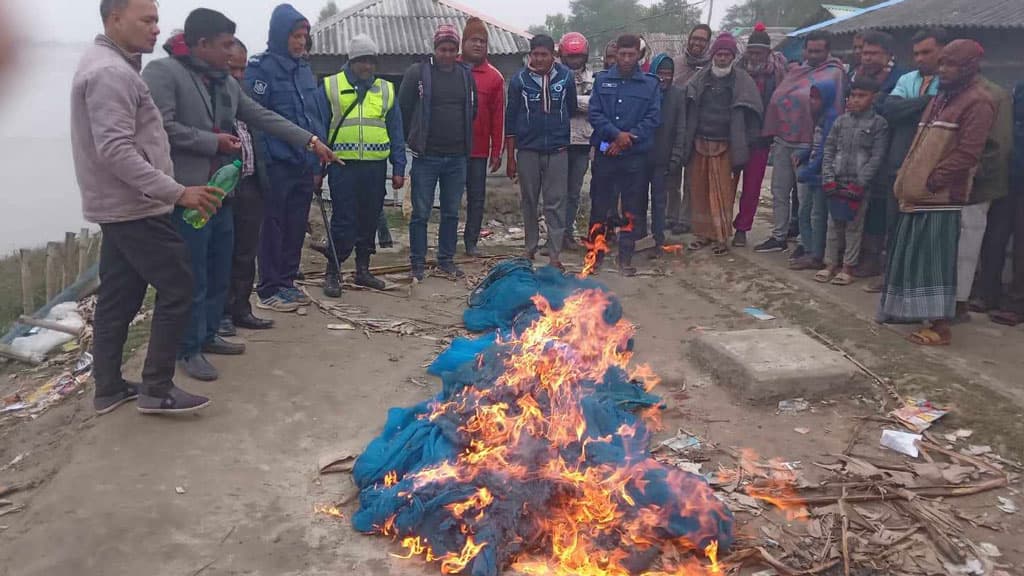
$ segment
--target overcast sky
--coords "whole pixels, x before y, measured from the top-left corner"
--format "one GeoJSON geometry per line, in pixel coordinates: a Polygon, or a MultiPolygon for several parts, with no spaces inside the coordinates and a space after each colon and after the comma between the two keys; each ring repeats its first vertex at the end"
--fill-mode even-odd
{"type": "MultiPolygon", "coordinates": [[[[99,0],[6,0],[14,9],[16,16],[22,24],[21,29],[41,40],[89,41],[100,28],[98,10],[99,0]]],[[[270,14],[280,0],[161,0],[161,26],[165,33],[174,28],[181,27],[188,12],[197,7],[202,6],[222,11],[238,23],[238,36],[254,51],[262,51],[265,46],[270,14]]],[[[542,23],[545,13],[568,11],[569,0],[461,0],[462,4],[487,14],[494,18],[524,29],[532,24],[542,23]]],[[[313,21],[326,0],[291,0],[292,4],[313,21]]],[[[738,0],[715,0],[715,22],[723,15],[726,7],[738,0]]],[[[356,0],[338,0],[341,9],[354,4],[356,0]]],[[[640,0],[647,5],[652,0],[640,0]]]]}

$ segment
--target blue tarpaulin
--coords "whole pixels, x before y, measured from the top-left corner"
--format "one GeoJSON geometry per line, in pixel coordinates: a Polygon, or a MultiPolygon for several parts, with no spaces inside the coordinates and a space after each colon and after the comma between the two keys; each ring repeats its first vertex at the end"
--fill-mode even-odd
{"type": "MultiPolygon", "coordinates": [[[[382,434],[372,441],[356,463],[352,474],[360,491],[360,507],[353,517],[353,527],[363,533],[386,533],[395,537],[420,536],[437,559],[465,551],[468,537],[483,547],[462,571],[477,576],[494,576],[522,555],[544,556],[552,546],[539,527],[546,511],[573,498],[572,487],[541,473],[521,472],[549,464],[553,460],[576,463],[580,472],[630,471],[631,480],[621,498],[626,521],[638,521],[642,510],[658,509],[665,521],[651,527],[650,540],[675,541],[684,538],[700,549],[714,540],[725,550],[732,540],[732,516],[712,495],[703,479],[654,462],[648,453],[649,431],[635,412],[659,406],[661,400],[630,379],[623,367],[612,366],[599,378],[573,383],[574,414],[581,414],[585,425],[584,442],[555,443],[524,433],[508,448],[509,460],[518,470],[493,467],[465,472],[465,477],[440,476],[438,480],[425,481],[428,472],[456,462],[470,447],[471,436],[465,426],[475,411],[502,406],[511,416],[521,409],[524,390],[499,384],[510,358],[520,352],[515,339],[541,316],[532,299],[539,294],[559,311],[570,296],[585,289],[604,292],[602,320],[611,327],[622,319],[622,306],[599,282],[566,276],[550,267],[535,271],[527,260],[513,260],[500,263],[471,295],[463,318],[468,329],[483,333],[476,338],[458,338],[430,367],[429,372],[442,378],[443,390],[437,397],[409,408],[391,408],[382,434]],[[472,517],[456,515],[451,506],[471,500],[484,487],[495,497],[484,513],[472,517]],[[700,506],[688,506],[689,497],[701,500],[700,506]]],[[[659,546],[627,546],[609,534],[600,540],[600,546],[627,551],[622,564],[638,575],[657,563],[659,546]]],[[[556,398],[539,387],[528,394],[547,418],[559,418],[556,398]]],[[[552,340],[544,350],[572,345],[552,340]]],[[[554,353],[569,355],[574,351],[558,349],[554,353]]]]}

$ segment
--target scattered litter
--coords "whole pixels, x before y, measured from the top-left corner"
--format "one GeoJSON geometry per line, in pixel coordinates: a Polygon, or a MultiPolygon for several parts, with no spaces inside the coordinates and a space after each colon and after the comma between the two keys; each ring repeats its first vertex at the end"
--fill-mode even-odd
{"type": "Polygon", "coordinates": [[[793,430],[799,434],[804,435],[808,434],[812,431],[808,428],[804,428],[800,427],[802,428],[796,428],[793,430]]]}
{"type": "Polygon", "coordinates": [[[680,430],[676,436],[661,443],[661,446],[668,448],[677,453],[681,453],[701,447],[701,443],[700,439],[685,432],[680,430]]]}
{"type": "Polygon", "coordinates": [[[795,399],[779,401],[777,414],[789,415],[804,412],[810,409],[810,404],[804,398],[799,398],[795,399]]]}
{"type": "Polygon", "coordinates": [[[327,327],[328,330],[335,331],[353,331],[357,329],[349,324],[329,324],[327,327]]]}
{"type": "Polygon", "coordinates": [[[962,439],[966,439],[971,437],[973,435],[973,431],[968,429],[959,429],[953,432],[943,435],[943,436],[948,442],[955,443],[962,439]]]}
{"type": "Polygon", "coordinates": [[[750,576],[777,576],[777,572],[774,570],[763,570],[754,573],[750,576]]]}
{"type": "Polygon", "coordinates": [[[997,497],[998,502],[997,507],[1003,512],[1007,514],[1015,514],[1020,510],[1014,501],[1004,497],[997,497]]]}
{"type": "Polygon", "coordinates": [[[15,466],[21,462],[30,452],[25,452],[18,455],[7,464],[2,467],[0,467],[0,471],[5,471],[15,466]]]}
{"type": "MultiPolygon", "coordinates": [[[[13,339],[10,346],[13,351],[33,358],[42,359],[52,350],[74,340],[75,336],[68,333],[46,328],[34,328],[25,336],[13,339]]],[[[80,331],[86,327],[86,322],[78,312],[78,302],[67,302],[54,306],[43,320],[54,322],[70,329],[80,331]]]]}
{"type": "Polygon", "coordinates": [[[984,567],[981,561],[975,558],[970,558],[965,564],[959,565],[948,562],[944,562],[944,566],[947,574],[954,575],[977,576],[982,576],[986,573],[984,567]]]}
{"type": "Polygon", "coordinates": [[[85,383],[90,379],[93,361],[93,357],[85,352],[78,361],[72,371],[64,372],[51,378],[34,390],[27,392],[20,392],[14,396],[5,398],[5,405],[0,410],[0,414],[12,413],[17,417],[26,417],[35,418],[56,403],[67,397],[80,392],[85,383]]]}
{"type": "Polygon", "coordinates": [[[891,430],[884,430],[880,441],[880,445],[916,459],[919,455],[919,449],[917,443],[922,440],[922,436],[908,433],[891,430]]]}
{"type": "Polygon", "coordinates": [[[961,449],[961,453],[969,456],[980,456],[992,453],[992,448],[987,445],[969,445],[968,447],[962,450],[961,449]]]}
{"type": "Polygon", "coordinates": [[[948,410],[934,406],[930,401],[922,399],[909,399],[905,406],[891,412],[890,415],[898,420],[915,433],[920,433],[931,427],[933,423],[947,414],[948,410]]]}
{"type": "Polygon", "coordinates": [[[675,464],[678,468],[686,472],[697,475],[700,475],[701,473],[702,464],[697,462],[682,461],[675,464]]]}
{"type": "Polygon", "coordinates": [[[307,316],[309,312],[308,307],[300,307],[295,313],[299,316],[307,316]]]}
{"type": "Polygon", "coordinates": [[[344,450],[337,452],[322,455],[318,460],[317,466],[320,474],[327,474],[351,472],[359,455],[349,450],[344,450]]]}
{"type": "Polygon", "coordinates": [[[749,307],[744,309],[744,312],[758,320],[764,321],[775,320],[777,317],[766,312],[759,308],[749,307]]]}
{"type": "Polygon", "coordinates": [[[175,486],[175,491],[178,495],[182,495],[186,494],[187,490],[183,487],[181,486],[177,486],[176,488],[175,486]]]}
{"type": "Polygon", "coordinates": [[[982,542],[978,544],[978,545],[982,553],[986,556],[992,558],[997,558],[1002,556],[1001,552],[997,546],[993,544],[986,542],[982,542]]]}

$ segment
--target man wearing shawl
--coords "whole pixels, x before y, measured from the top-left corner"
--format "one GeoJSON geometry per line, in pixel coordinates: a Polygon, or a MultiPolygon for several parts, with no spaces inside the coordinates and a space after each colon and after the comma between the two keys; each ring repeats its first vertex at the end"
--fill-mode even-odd
{"type": "Polygon", "coordinates": [[[835,109],[843,109],[846,75],[842,61],[830,55],[831,35],[826,31],[819,30],[810,33],[805,40],[804,63],[790,67],[784,80],[775,91],[766,109],[763,136],[774,138],[774,157],[772,183],[774,222],[772,237],[754,249],[758,252],[780,252],[788,249],[787,237],[791,218],[791,193],[797,178],[796,169],[788,159],[809,149],[813,140],[815,124],[811,114],[809,102],[811,85],[816,82],[830,80],[842,89],[836,91],[835,109]]]}
{"type": "MultiPolygon", "coordinates": [[[[771,50],[771,40],[763,23],[758,22],[748,39],[746,50],[737,65],[751,76],[758,88],[763,108],[768,105],[776,89],[784,79],[786,71],[786,63],[784,55],[771,50]]],[[[750,159],[743,171],[742,192],[739,211],[733,224],[736,232],[733,241],[734,247],[745,247],[747,243],[747,235],[752,228],[760,197],[761,189],[769,160],[772,141],[771,137],[758,136],[751,144],[750,159]]]]}
{"type": "Polygon", "coordinates": [[[688,159],[687,170],[691,184],[691,204],[694,228],[697,238],[689,247],[695,251],[712,244],[715,255],[725,255],[728,251],[727,244],[732,234],[733,214],[737,184],[735,175],[748,163],[750,145],[759,134],[762,115],[762,104],[757,86],[747,72],[735,66],[738,49],[736,38],[724,31],[711,46],[712,66],[697,73],[686,86],[686,137],[683,148],[688,159]]]}
{"type": "Polygon", "coordinates": [[[908,338],[912,343],[929,346],[948,345],[952,339],[950,321],[955,317],[957,282],[957,257],[962,207],[970,201],[974,177],[995,119],[996,105],[979,77],[980,63],[984,51],[976,41],[956,39],[943,49],[939,67],[940,91],[925,110],[920,127],[895,184],[895,192],[901,211],[888,259],[878,318],[884,322],[930,322],[930,326],[913,333],[908,338]]]}
{"type": "MultiPolygon", "coordinates": [[[[685,53],[675,65],[674,85],[684,91],[689,80],[698,72],[708,67],[711,60],[710,46],[712,38],[712,29],[707,24],[699,24],[692,29],[688,38],[685,53]]],[[[668,194],[667,222],[673,234],[683,234],[689,232],[691,227],[691,219],[689,179],[684,183],[682,166],[669,173],[666,182],[668,194]]]]}

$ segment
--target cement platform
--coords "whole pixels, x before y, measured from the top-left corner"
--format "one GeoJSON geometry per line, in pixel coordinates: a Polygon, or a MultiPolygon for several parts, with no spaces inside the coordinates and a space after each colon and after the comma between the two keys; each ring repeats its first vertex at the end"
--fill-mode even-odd
{"type": "Polygon", "coordinates": [[[696,362],[708,370],[720,385],[731,389],[748,401],[763,402],[802,397],[814,400],[827,399],[841,393],[845,396],[870,391],[872,385],[862,372],[841,354],[830,349],[797,329],[785,328],[711,333],[704,334],[692,343],[691,354],[696,362]]]}

